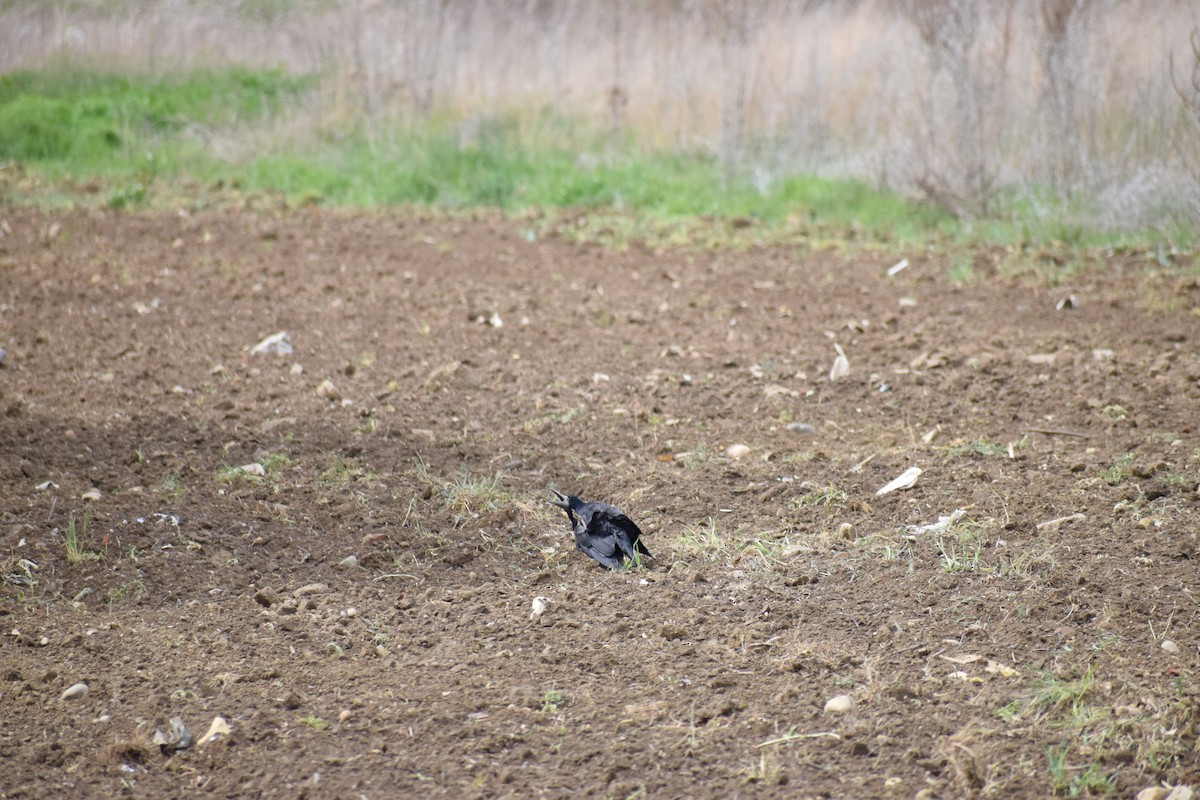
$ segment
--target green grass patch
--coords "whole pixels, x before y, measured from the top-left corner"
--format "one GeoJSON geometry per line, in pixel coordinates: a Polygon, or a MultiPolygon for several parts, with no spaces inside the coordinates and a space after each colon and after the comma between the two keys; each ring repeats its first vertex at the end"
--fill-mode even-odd
{"type": "Polygon", "coordinates": [[[997,459],[1010,457],[1010,446],[1014,454],[1017,449],[1025,447],[1028,443],[1028,437],[1024,437],[1020,440],[1008,446],[995,442],[991,442],[979,436],[971,440],[950,447],[945,450],[947,457],[955,459],[961,459],[974,457],[986,459],[997,459]]]}
{"type": "MultiPolygon", "coordinates": [[[[105,204],[116,207],[220,203],[252,192],[284,196],[290,203],[358,207],[412,204],[452,210],[485,207],[516,213],[538,210],[527,236],[551,231],[574,238],[621,245],[637,238],[653,245],[697,247],[773,243],[842,247],[849,243],[884,244],[964,243],[1045,244],[1058,249],[1135,245],[1146,251],[1164,242],[1164,231],[1131,234],[1086,227],[1087,209],[1078,203],[1050,211],[1016,193],[998,198],[993,216],[965,222],[927,203],[914,202],[869,181],[788,173],[767,143],[750,147],[743,171],[729,172],[710,151],[648,146],[632,132],[619,138],[595,123],[545,110],[519,109],[490,114],[444,113],[421,117],[360,119],[322,98],[322,75],[290,76],[278,70],[218,68],[140,76],[62,65],[38,71],[18,71],[0,75],[0,162],[17,161],[23,169],[0,171],[0,200],[11,202],[105,204]]],[[[950,280],[968,284],[978,279],[969,257],[957,256],[946,267],[950,280]]],[[[279,0],[258,0],[246,9],[271,15],[279,0]]],[[[1194,231],[1171,232],[1171,242],[1195,241],[1194,231]]],[[[1038,260],[1018,248],[1016,261],[1038,260]]]]}
{"type": "Polygon", "coordinates": [[[103,173],[125,171],[131,158],[140,161],[147,155],[169,163],[185,142],[196,141],[201,133],[195,129],[242,124],[280,111],[286,102],[314,83],[313,79],[288,77],[279,71],[242,69],[200,70],[155,76],[133,76],[62,67],[43,71],[18,71],[0,75],[0,158],[57,166],[74,171],[88,168],[103,173]]]}

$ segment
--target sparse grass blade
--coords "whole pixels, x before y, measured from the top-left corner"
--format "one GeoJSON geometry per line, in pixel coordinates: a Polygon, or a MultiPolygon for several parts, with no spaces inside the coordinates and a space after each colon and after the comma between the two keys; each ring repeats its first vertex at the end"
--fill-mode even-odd
{"type": "Polygon", "coordinates": [[[69,514],[67,523],[64,533],[64,544],[68,562],[73,565],[77,565],[89,560],[98,560],[102,557],[100,553],[90,550],[91,543],[89,532],[91,517],[91,510],[86,508],[81,517],[77,519],[74,513],[69,514]]]}

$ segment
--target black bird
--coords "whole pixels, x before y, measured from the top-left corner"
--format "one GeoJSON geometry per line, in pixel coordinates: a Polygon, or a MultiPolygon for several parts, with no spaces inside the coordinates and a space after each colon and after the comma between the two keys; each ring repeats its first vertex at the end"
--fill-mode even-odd
{"type": "Polygon", "coordinates": [[[640,564],[641,556],[653,557],[640,539],[642,533],[636,524],[617,507],[602,502],[585,502],[574,496],[565,495],[552,489],[556,498],[547,502],[565,510],[573,530],[576,547],[604,567],[614,570],[620,569],[627,560],[636,565],[640,564]]]}

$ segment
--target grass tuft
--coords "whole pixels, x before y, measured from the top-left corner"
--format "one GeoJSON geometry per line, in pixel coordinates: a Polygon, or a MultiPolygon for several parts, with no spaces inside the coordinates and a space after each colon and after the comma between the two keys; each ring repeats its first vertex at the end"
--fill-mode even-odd
{"type": "Polygon", "coordinates": [[[74,566],[90,560],[98,560],[102,558],[101,554],[88,549],[91,544],[89,533],[91,514],[90,509],[86,509],[78,521],[73,513],[69,515],[67,524],[64,534],[64,543],[68,562],[74,566]]]}

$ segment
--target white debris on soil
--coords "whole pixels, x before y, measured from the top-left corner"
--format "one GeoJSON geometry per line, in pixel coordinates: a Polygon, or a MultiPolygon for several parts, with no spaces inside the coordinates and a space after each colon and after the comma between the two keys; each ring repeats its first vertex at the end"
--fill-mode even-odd
{"type": "Polygon", "coordinates": [[[196,742],[197,746],[203,745],[221,735],[227,735],[231,733],[231,729],[229,725],[223,717],[217,715],[212,722],[207,733],[196,742]]]}
{"type": "Polygon", "coordinates": [[[151,743],[159,747],[164,754],[169,755],[177,751],[184,750],[192,746],[194,738],[186,726],[181,717],[176,716],[169,719],[168,730],[165,734],[162,730],[156,730],[151,738],[151,743]]]}
{"type": "Polygon", "coordinates": [[[947,530],[965,515],[966,511],[960,507],[948,515],[940,516],[936,522],[924,525],[910,525],[906,526],[908,533],[913,536],[930,533],[937,534],[943,533],[947,530]]]}
{"type": "Polygon", "coordinates": [[[60,694],[60,699],[65,701],[69,700],[82,698],[87,695],[89,688],[88,684],[84,682],[79,682],[69,687],[60,694]]]}
{"type": "Polygon", "coordinates": [[[900,490],[910,488],[915,484],[919,476],[922,474],[923,470],[915,466],[908,469],[896,478],[881,488],[876,492],[876,496],[882,496],[900,490]]]}
{"type": "Polygon", "coordinates": [[[1067,523],[1086,520],[1086,516],[1081,513],[1076,513],[1041,522],[1036,525],[1037,531],[1052,532],[1057,530],[1067,523]]]}
{"type": "Polygon", "coordinates": [[[850,365],[847,357],[843,349],[836,341],[834,345],[837,355],[831,367],[829,375],[830,381],[835,381],[847,375],[850,369],[850,365]]]}
{"type": "Polygon", "coordinates": [[[729,458],[737,460],[743,458],[751,452],[751,448],[744,444],[737,443],[729,446],[726,450],[726,454],[729,458]]]}
{"type": "Polygon", "coordinates": [[[249,351],[252,356],[269,354],[284,355],[289,355],[293,353],[293,349],[288,331],[280,331],[264,338],[249,351]]]}

